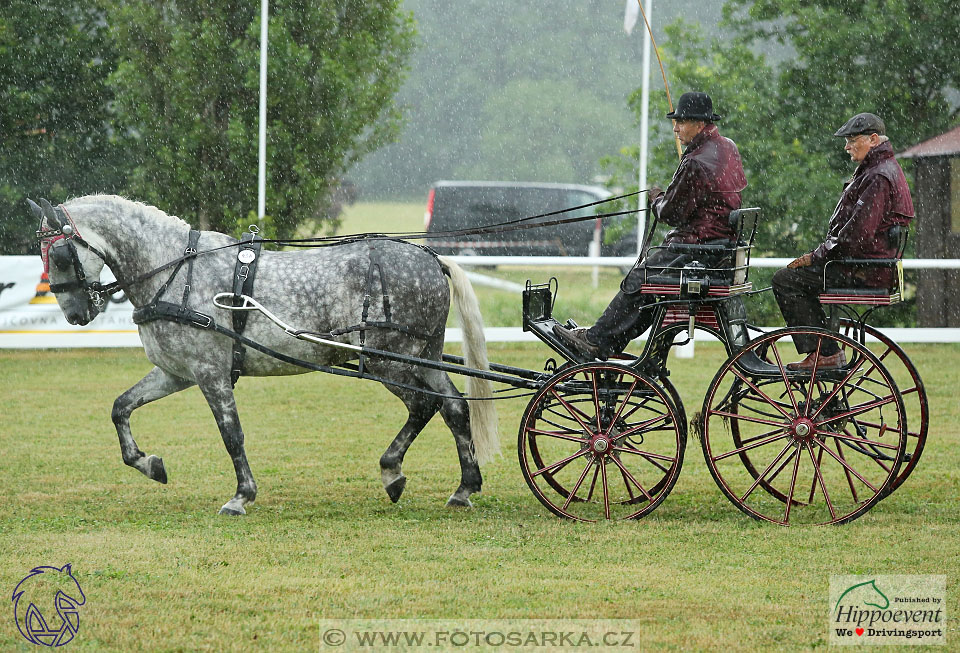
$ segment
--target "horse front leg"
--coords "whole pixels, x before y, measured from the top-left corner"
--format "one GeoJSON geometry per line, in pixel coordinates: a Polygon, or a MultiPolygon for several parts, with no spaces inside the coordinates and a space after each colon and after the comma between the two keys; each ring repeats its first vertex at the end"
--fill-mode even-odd
{"type": "Polygon", "coordinates": [[[200,388],[213,413],[226,449],[233,462],[237,478],[237,488],[235,496],[220,508],[219,513],[229,515],[246,515],[244,506],[255,501],[257,490],[256,484],[246,458],[244,446],[244,434],[241,427],[233,391],[227,379],[218,378],[210,382],[199,381],[200,388]]]}
{"type": "Polygon", "coordinates": [[[170,374],[156,366],[145,377],[115,400],[112,412],[112,420],[117,430],[124,463],[138,470],[149,478],[164,484],[168,482],[162,458],[154,455],[147,456],[139,448],[132,435],[129,422],[132,412],[141,406],[192,386],[193,382],[170,374]]]}

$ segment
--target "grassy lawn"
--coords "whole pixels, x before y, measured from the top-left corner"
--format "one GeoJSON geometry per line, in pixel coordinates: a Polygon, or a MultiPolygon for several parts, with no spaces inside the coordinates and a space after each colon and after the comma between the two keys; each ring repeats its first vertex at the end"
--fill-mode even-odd
{"type": "MultiPolygon", "coordinates": [[[[751,521],[725,499],[710,478],[696,439],[691,435],[679,483],[657,512],[638,522],[579,524],[555,520],[530,494],[517,467],[515,435],[526,401],[517,398],[498,404],[505,456],[484,468],[485,485],[472,510],[449,510],[443,504],[460,479],[452,438],[439,419],[431,422],[405,458],[406,494],[392,505],[381,488],[377,460],[404,420],[401,404],[378,384],[320,375],[240,381],[237,397],[260,498],[245,518],[219,518],[217,510],[234,492],[235,478],[211,415],[196,388],[138,410],[131,422],[141,450],[164,457],[171,482],[161,486],[122,464],[110,415],[112,400],[150,369],[140,351],[122,350],[0,351],[0,374],[5,392],[0,448],[0,584],[8,593],[33,566],[70,564],[87,597],[72,651],[318,650],[320,619],[377,618],[497,619],[501,618],[628,619],[634,626],[638,650],[802,650],[827,646],[828,587],[831,574],[946,574],[948,615],[958,614],[960,451],[960,407],[953,393],[960,384],[960,346],[911,345],[906,349],[924,375],[931,401],[931,430],[923,461],[906,484],[862,518],[842,527],[783,528],[751,521]]],[[[673,359],[671,370],[689,414],[699,409],[705,389],[724,356],[719,346],[699,342],[695,359],[673,359]]],[[[492,361],[540,369],[547,352],[539,345],[490,344],[492,361]]],[[[0,650],[35,650],[17,633],[9,603],[0,625],[0,650]]],[[[948,622],[948,643],[959,637],[954,620],[948,622]]]]}

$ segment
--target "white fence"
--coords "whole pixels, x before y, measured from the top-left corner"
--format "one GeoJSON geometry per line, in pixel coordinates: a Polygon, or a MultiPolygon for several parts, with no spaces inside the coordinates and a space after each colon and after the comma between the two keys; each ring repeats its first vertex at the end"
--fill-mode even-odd
{"type": "MultiPolygon", "coordinates": [[[[41,281],[42,267],[38,256],[0,256],[0,348],[121,347],[141,347],[136,325],[132,321],[133,306],[125,301],[108,303],[106,310],[90,324],[83,327],[67,324],[53,296],[44,287],[41,281]]],[[[450,257],[462,264],[483,265],[588,267],[599,266],[625,267],[632,265],[635,259],[631,257],[580,258],[566,257],[457,257],[450,257]]],[[[891,329],[883,331],[897,342],[960,342],[960,329],[891,329]]],[[[493,342],[520,342],[535,339],[517,327],[486,329],[487,340],[493,342]]],[[[912,259],[903,261],[906,269],[932,268],[947,269],[960,269],[960,260],[912,259]]],[[[754,267],[783,267],[791,259],[779,258],[757,259],[750,261],[754,267]]],[[[448,329],[447,340],[454,343],[460,340],[460,329],[448,329]]],[[[507,292],[518,292],[521,286],[507,282],[500,287],[507,292]]],[[[709,340],[709,335],[697,333],[698,339],[709,340]]]]}

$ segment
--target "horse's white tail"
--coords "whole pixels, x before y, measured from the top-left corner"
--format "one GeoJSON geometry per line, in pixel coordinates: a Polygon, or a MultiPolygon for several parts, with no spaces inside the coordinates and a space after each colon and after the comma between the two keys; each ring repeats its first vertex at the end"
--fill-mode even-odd
{"type": "MultiPolygon", "coordinates": [[[[489,370],[489,366],[482,318],[476,296],[469,280],[461,268],[450,259],[440,256],[438,259],[447,272],[450,279],[454,301],[463,333],[463,347],[466,366],[474,369],[489,370]]],[[[498,420],[494,401],[489,399],[493,397],[492,382],[467,375],[466,380],[467,396],[482,400],[469,402],[470,425],[472,438],[478,463],[483,464],[491,461],[501,452],[498,431],[498,420]]]]}

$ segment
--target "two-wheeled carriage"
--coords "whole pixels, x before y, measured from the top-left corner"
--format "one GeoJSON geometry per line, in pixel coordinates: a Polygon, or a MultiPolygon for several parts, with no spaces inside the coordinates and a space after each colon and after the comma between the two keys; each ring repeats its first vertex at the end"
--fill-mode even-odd
{"type": "Polygon", "coordinates": [[[675,484],[682,465],[687,437],[687,419],[679,395],[669,380],[667,353],[684,330],[690,339],[697,328],[711,333],[724,344],[728,355],[707,390],[702,409],[691,421],[713,479],[733,504],[752,517],[781,524],[844,523],[862,515],[906,480],[922,453],[928,421],[926,395],[917,370],[901,348],[865,321],[876,307],[900,301],[903,274],[899,259],[846,262],[896,267],[894,287],[887,289],[824,288],[820,301],[845,311],[842,317],[831,311],[831,320],[839,329],[790,328],[764,333],[747,324],[742,297],[751,292],[749,258],[756,227],[756,210],[736,211],[731,220],[738,226],[738,240],[724,245],[670,245],[666,248],[689,261],[666,269],[649,269],[641,292],[655,296],[653,325],[640,356],[602,362],[585,360],[553,336],[552,287],[528,285],[524,303],[524,326],[568,360],[539,390],[526,409],[519,431],[518,452],[522,472],[533,493],[553,514],[579,520],[643,517],[661,504],[675,484]],[[818,351],[828,341],[834,341],[846,355],[846,364],[837,369],[790,370],[785,359],[793,355],[792,336],[803,333],[815,337],[818,351]],[[727,259],[722,267],[689,262],[692,258],[714,262],[727,259]],[[880,342],[876,351],[866,345],[868,336],[880,342]]]}

